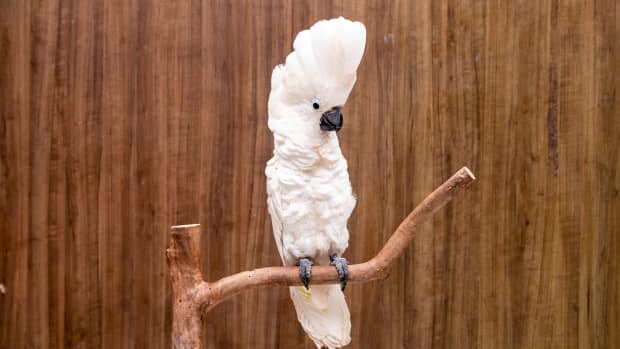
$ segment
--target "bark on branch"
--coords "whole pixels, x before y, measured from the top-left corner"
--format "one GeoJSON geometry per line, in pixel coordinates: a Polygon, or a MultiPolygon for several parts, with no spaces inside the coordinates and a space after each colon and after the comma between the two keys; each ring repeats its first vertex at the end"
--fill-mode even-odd
{"type": "MultiPolygon", "coordinates": [[[[172,226],[167,258],[173,293],[173,336],[172,340],[174,348],[201,348],[201,314],[212,309],[220,302],[242,291],[261,286],[293,286],[302,285],[299,277],[298,268],[281,266],[260,268],[231,275],[213,282],[207,282],[202,279],[200,272],[200,225],[172,226]]],[[[433,213],[450,201],[460,191],[476,179],[467,167],[463,167],[425,198],[403,221],[375,257],[366,262],[349,266],[349,283],[365,282],[384,278],[388,276],[390,267],[398,257],[402,255],[414,237],[417,227],[430,218],[433,213]]],[[[328,266],[313,266],[311,284],[339,283],[339,278],[335,268],[328,266]]]]}

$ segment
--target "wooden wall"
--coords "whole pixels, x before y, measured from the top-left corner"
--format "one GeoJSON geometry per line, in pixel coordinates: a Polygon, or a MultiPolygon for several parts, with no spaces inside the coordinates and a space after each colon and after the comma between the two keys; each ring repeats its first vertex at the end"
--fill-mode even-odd
{"type": "MultiPolygon", "coordinates": [[[[355,88],[345,109],[346,127],[339,134],[359,203],[350,222],[352,235],[347,257],[354,263],[370,258],[414,205],[462,165],[468,165],[479,177],[474,186],[424,226],[387,281],[351,286],[346,291],[352,312],[354,348],[619,348],[620,339],[620,6],[613,0],[466,1],[462,0],[362,1],[50,0],[0,0],[0,280],[7,292],[0,295],[0,348],[162,348],[170,345],[170,295],[164,253],[169,225],[201,222],[206,235],[204,273],[209,280],[249,268],[279,264],[266,207],[264,167],[273,147],[265,116],[271,70],[290,52],[294,35],[317,20],[342,15],[367,24],[367,46],[355,88]]],[[[300,329],[285,289],[264,289],[244,293],[216,309],[205,321],[209,348],[313,348],[300,329]]]]}

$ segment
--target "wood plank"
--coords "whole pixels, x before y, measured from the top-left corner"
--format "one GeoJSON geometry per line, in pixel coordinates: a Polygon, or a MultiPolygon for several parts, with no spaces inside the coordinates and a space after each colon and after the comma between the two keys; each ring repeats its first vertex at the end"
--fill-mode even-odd
{"type": "MultiPolygon", "coordinates": [[[[470,166],[479,179],[474,187],[421,228],[415,242],[385,282],[351,286],[346,292],[353,319],[351,348],[471,347],[492,348],[614,348],[620,346],[620,105],[620,9],[614,0],[484,2],[467,0],[365,1],[238,1],[162,0],[30,1],[0,0],[0,283],[6,285],[6,294],[0,294],[0,348],[88,348],[170,347],[170,291],[164,254],[169,225],[200,223],[205,231],[203,273],[209,280],[246,269],[279,264],[266,207],[264,167],[272,152],[272,139],[266,125],[271,70],[289,54],[295,34],[320,19],[342,15],[366,23],[367,45],[356,86],[345,108],[346,126],[339,135],[358,202],[350,223],[351,239],[347,259],[358,262],[373,256],[399,222],[419,200],[462,165],[470,166]]],[[[249,291],[219,306],[204,320],[207,348],[314,348],[299,326],[286,289],[249,291]]]]}

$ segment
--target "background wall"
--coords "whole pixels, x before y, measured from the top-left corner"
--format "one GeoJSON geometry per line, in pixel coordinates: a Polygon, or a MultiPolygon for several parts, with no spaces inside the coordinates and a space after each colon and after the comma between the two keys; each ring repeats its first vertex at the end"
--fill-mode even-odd
{"type": "MultiPolygon", "coordinates": [[[[346,291],[353,316],[353,348],[550,348],[619,348],[620,344],[620,8],[614,0],[468,1],[464,0],[368,1],[127,1],[48,1],[0,0],[0,278],[7,291],[0,296],[0,348],[161,348],[170,344],[170,293],[164,256],[169,225],[201,222],[206,235],[204,273],[209,280],[254,267],[279,264],[266,207],[264,167],[273,147],[265,115],[271,70],[290,52],[294,35],[319,19],[341,15],[364,22],[368,30],[367,45],[356,86],[345,109],[346,126],[339,135],[359,202],[350,222],[351,244],[346,256],[354,263],[371,257],[415,204],[462,165],[471,167],[479,181],[424,226],[387,281],[351,286],[346,291]]],[[[285,288],[249,291],[218,307],[205,321],[209,348],[312,348],[298,325],[285,288]]]]}

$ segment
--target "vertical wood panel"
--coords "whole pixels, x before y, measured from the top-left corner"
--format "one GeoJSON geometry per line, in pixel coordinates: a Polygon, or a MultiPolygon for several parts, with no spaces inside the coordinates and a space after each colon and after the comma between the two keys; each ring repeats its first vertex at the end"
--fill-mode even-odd
{"type": "MultiPolygon", "coordinates": [[[[347,296],[353,319],[351,348],[549,348],[614,348],[620,346],[620,83],[618,6],[615,1],[476,1],[472,0],[410,1],[270,1],[0,0],[0,282],[8,289],[0,297],[0,348],[162,348],[170,346],[170,290],[164,256],[169,225],[200,222],[205,232],[203,274],[209,280],[249,268],[279,264],[266,207],[264,167],[273,147],[266,111],[271,71],[290,51],[295,34],[320,19],[342,15],[365,23],[369,35],[356,86],[345,108],[347,125],[339,135],[359,203],[350,222],[351,240],[347,258],[354,263],[370,258],[414,205],[462,164],[470,166],[479,178],[474,187],[421,228],[414,242],[386,281],[348,287],[347,296]]],[[[314,348],[299,327],[286,288],[245,292],[215,309],[204,321],[207,348],[314,348]]]]}

